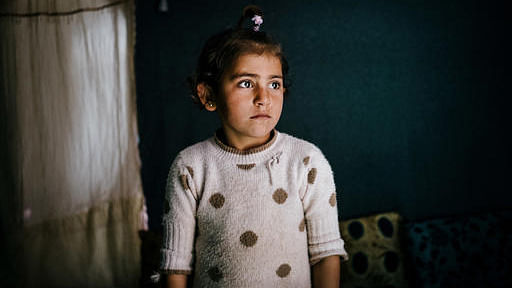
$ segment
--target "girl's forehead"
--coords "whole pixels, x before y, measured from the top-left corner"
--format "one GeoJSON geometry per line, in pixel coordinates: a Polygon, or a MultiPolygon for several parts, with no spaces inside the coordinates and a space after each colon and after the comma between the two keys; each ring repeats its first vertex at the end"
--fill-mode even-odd
{"type": "Polygon", "coordinates": [[[269,53],[258,54],[254,53],[249,53],[247,54],[243,54],[236,58],[233,62],[229,70],[232,72],[245,69],[260,69],[281,70],[281,61],[279,57],[273,54],[269,53]]]}

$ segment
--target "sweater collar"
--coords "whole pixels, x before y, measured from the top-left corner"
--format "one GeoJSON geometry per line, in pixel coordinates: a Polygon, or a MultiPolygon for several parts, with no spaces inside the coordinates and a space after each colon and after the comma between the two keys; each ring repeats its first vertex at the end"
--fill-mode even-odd
{"type": "Polygon", "coordinates": [[[223,133],[221,129],[219,129],[215,132],[214,137],[215,143],[223,150],[227,152],[239,155],[248,155],[258,153],[266,150],[267,149],[276,141],[278,132],[274,128],[271,132],[271,136],[270,140],[265,143],[265,144],[245,150],[240,150],[236,148],[230,146],[224,143],[221,139],[223,139],[223,133]]]}

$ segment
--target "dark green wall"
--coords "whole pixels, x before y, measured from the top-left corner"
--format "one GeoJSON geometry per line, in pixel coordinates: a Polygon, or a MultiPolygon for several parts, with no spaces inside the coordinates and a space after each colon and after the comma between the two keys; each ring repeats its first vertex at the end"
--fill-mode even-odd
{"type": "MultiPolygon", "coordinates": [[[[381,211],[397,210],[410,220],[456,214],[496,210],[511,206],[510,183],[510,116],[508,110],[511,95],[505,70],[509,65],[510,46],[505,41],[511,34],[505,24],[504,7],[500,2],[452,1],[363,1],[355,0],[333,1],[251,1],[261,6],[265,13],[264,29],[280,39],[290,62],[293,85],[277,129],[314,143],[321,148],[333,167],[337,184],[342,218],[348,218],[381,211]]],[[[198,110],[187,96],[185,78],[193,71],[199,51],[207,36],[236,23],[243,5],[241,1],[199,1],[169,0],[170,13],[157,14],[155,1],[137,1],[137,35],[136,58],[137,95],[143,183],[149,211],[151,229],[159,229],[166,173],[178,150],[212,135],[219,124],[215,114],[198,110]]]]}

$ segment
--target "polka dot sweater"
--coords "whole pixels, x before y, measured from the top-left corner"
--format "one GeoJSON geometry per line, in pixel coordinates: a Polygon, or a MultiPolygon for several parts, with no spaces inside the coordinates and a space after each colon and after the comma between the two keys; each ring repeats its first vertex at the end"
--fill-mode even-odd
{"type": "Polygon", "coordinates": [[[265,145],[246,151],[240,151],[225,145],[216,136],[189,147],[179,153],[170,169],[166,191],[166,199],[163,218],[164,232],[161,267],[162,273],[194,274],[193,287],[311,287],[310,267],[325,257],[335,255],[347,256],[339,231],[334,180],[330,166],[319,149],[308,142],[274,131],[272,139],[265,145]]]}

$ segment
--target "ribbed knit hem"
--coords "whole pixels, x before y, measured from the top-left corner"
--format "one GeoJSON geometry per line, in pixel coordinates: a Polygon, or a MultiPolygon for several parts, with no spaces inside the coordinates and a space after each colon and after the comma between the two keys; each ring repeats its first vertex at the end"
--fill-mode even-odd
{"type": "Polygon", "coordinates": [[[258,165],[260,163],[267,162],[277,155],[280,151],[279,147],[283,141],[283,135],[274,129],[274,134],[268,142],[260,146],[246,150],[239,150],[222,143],[217,136],[211,137],[209,140],[211,155],[230,162],[234,162],[236,164],[254,164],[258,165]]]}
{"type": "Polygon", "coordinates": [[[346,251],[345,250],[335,249],[337,250],[332,250],[326,251],[322,253],[310,258],[310,265],[312,266],[318,263],[322,260],[327,257],[336,255],[341,257],[342,261],[347,261],[348,259],[348,255],[346,251]]]}
{"type": "Polygon", "coordinates": [[[175,251],[167,249],[161,249],[161,262],[159,267],[161,271],[169,270],[182,270],[186,271],[191,269],[191,261],[192,255],[186,255],[180,254],[175,251]]]}
{"type": "Polygon", "coordinates": [[[215,133],[214,138],[216,143],[219,147],[227,152],[236,154],[241,155],[245,155],[257,153],[261,152],[265,150],[271,146],[276,141],[277,137],[277,132],[275,129],[271,131],[271,139],[266,143],[262,145],[252,148],[245,150],[240,150],[233,147],[229,146],[221,141],[218,134],[220,130],[215,133]]]}
{"type": "Polygon", "coordinates": [[[320,261],[323,258],[333,255],[341,255],[345,260],[348,256],[344,248],[344,242],[341,238],[337,219],[325,218],[323,219],[309,220],[306,222],[307,226],[309,245],[308,247],[310,256],[310,264],[313,265],[320,261]]]}
{"type": "Polygon", "coordinates": [[[173,269],[169,270],[160,270],[160,274],[167,275],[175,274],[186,275],[190,275],[192,274],[192,270],[176,270],[173,269]]]}
{"type": "Polygon", "coordinates": [[[163,247],[161,250],[161,257],[160,270],[191,270],[191,264],[193,260],[193,254],[190,252],[193,250],[194,236],[194,231],[189,231],[179,224],[167,223],[164,227],[167,231],[164,232],[163,247]]]}
{"type": "Polygon", "coordinates": [[[341,238],[340,236],[339,227],[337,219],[331,219],[331,217],[327,217],[323,219],[309,219],[306,221],[308,234],[309,244],[316,244],[329,242],[341,238]]]}

